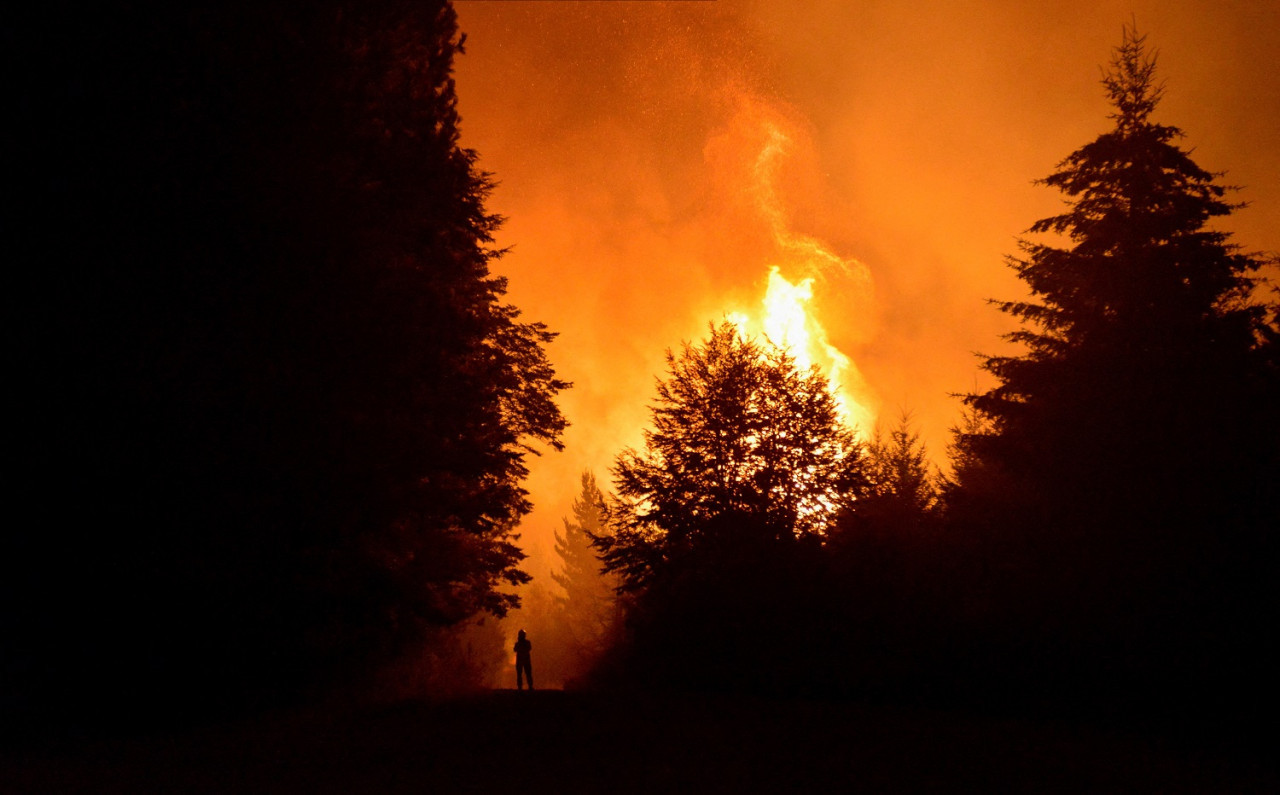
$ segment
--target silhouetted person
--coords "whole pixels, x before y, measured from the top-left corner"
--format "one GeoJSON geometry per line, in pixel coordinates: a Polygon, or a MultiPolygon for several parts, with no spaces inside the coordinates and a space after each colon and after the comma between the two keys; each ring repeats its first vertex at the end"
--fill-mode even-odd
{"type": "Polygon", "coordinates": [[[531,643],[526,637],[526,632],[522,628],[518,633],[518,638],[514,646],[516,658],[517,688],[523,690],[523,681],[527,678],[530,691],[534,689],[531,661],[531,643]]]}

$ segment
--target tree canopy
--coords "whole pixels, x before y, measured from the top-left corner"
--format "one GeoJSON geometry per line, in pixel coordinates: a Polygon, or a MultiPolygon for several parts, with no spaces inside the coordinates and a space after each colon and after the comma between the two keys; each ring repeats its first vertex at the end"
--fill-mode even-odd
{"type": "Polygon", "coordinates": [[[815,369],[802,373],[786,350],[745,338],[733,323],[710,327],[710,336],[698,346],[686,343],[679,355],[667,352],[668,377],[658,381],[652,428],[646,431],[644,451],[628,450],[619,456],[613,469],[618,500],[613,516],[613,535],[597,541],[607,568],[620,574],[625,588],[640,588],[693,552],[715,549],[723,552],[764,543],[822,539],[840,512],[849,510],[865,485],[862,447],[843,423],[826,379],[815,369]]]}
{"type": "Polygon", "coordinates": [[[476,167],[477,152],[461,147],[452,66],[464,43],[449,3],[391,3],[345,14],[340,42],[345,63],[337,88],[344,125],[333,157],[340,166],[337,184],[329,186],[349,223],[333,301],[347,311],[322,321],[325,349],[336,354],[341,387],[330,428],[356,446],[344,459],[367,471],[343,472],[342,482],[368,485],[377,491],[352,495],[361,515],[354,552],[370,555],[404,600],[398,607],[431,623],[453,623],[481,609],[502,615],[516,599],[496,586],[526,581],[515,566],[523,556],[509,538],[514,525],[531,507],[521,481],[527,473],[524,458],[538,441],[557,448],[565,424],[553,397],[568,384],[557,378],[542,349],[553,337],[542,324],[521,322],[518,309],[502,302],[507,282],[489,271],[497,256],[492,237],[501,220],[484,209],[492,178],[476,167]],[[373,518],[367,507],[383,506],[387,513],[373,518]]]}

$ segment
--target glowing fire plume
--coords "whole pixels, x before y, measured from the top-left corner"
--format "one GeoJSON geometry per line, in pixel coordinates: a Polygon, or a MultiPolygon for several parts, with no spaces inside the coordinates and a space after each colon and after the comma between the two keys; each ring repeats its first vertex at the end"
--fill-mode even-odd
{"type": "Polygon", "coordinates": [[[808,277],[794,284],[781,275],[779,267],[775,265],[769,271],[767,293],[762,303],[763,310],[758,319],[741,312],[728,314],[728,319],[749,335],[761,333],[771,342],[787,350],[795,359],[798,369],[807,370],[815,364],[828,380],[833,395],[847,423],[865,431],[874,425],[875,413],[852,395],[854,391],[865,394],[865,386],[852,360],[829,342],[824,328],[806,306],[813,297],[813,277],[808,277]]]}
{"type": "Polygon", "coordinates": [[[734,312],[727,316],[747,335],[761,335],[789,352],[802,370],[816,365],[826,378],[847,423],[865,432],[874,427],[875,415],[871,393],[852,359],[829,342],[827,332],[813,311],[814,285],[832,271],[853,281],[852,289],[870,290],[870,278],[865,265],[855,259],[840,257],[815,238],[790,230],[785,209],[775,186],[779,168],[795,141],[784,129],[784,122],[773,116],[759,102],[745,101],[745,112],[739,114],[738,123],[754,124],[764,141],[751,165],[749,191],[756,211],[768,225],[774,245],[765,294],[759,313],[734,312]],[[793,283],[782,272],[805,274],[793,283]]]}

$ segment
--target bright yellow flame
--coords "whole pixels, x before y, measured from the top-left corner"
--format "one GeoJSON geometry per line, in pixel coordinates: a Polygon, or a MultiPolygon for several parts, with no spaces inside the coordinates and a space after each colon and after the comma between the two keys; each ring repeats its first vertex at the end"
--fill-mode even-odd
{"type": "Polygon", "coordinates": [[[766,337],[775,344],[791,351],[800,370],[808,370],[813,363],[813,358],[810,354],[813,337],[809,330],[810,320],[805,304],[813,298],[812,278],[807,278],[794,285],[781,276],[779,268],[775,265],[770,270],[764,305],[763,327],[766,337]]]}
{"type": "Polygon", "coordinates": [[[874,426],[875,414],[866,404],[855,397],[855,392],[860,396],[866,394],[865,383],[851,359],[829,342],[826,331],[807,306],[813,297],[813,277],[806,278],[794,284],[781,275],[780,268],[775,265],[770,268],[767,289],[758,319],[742,312],[729,313],[726,317],[748,335],[762,334],[768,341],[788,351],[799,369],[807,370],[816,365],[828,381],[830,389],[846,422],[863,431],[874,426]]]}
{"type": "Polygon", "coordinates": [[[807,370],[816,365],[826,378],[846,422],[864,432],[874,425],[875,415],[870,391],[853,361],[830,342],[826,331],[811,307],[816,281],[832,271],[857,278],[860,288],[870,288],[867,268],[855,259],[840,257],[819,239],[793,231],[789,226],[784,206],[776,188],[778,170],[794,144],[794,138],[783,129],[784,122],[753,106],[739,117],[757,125],[763,142],[751,165],[748,191],[757,210],[770,229],[778,261],[769,266],[766,292],[758,318],[743,312],[730,313],[726,317],[748,335],[760,334],[792,355],[800,369],[807,370]],[[784,269],[789,273],[808,274],[794,283],[783,275],[784,269]]]}

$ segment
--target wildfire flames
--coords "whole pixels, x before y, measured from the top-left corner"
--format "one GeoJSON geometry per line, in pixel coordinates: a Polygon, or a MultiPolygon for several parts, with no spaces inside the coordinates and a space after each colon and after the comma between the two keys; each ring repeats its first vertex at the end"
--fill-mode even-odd
{"type": "Polygon", "coordinates": [[[797,141],[783,126],[784,122],[762,102],[741,98],[743,108],[734,124],[755,126],[755,136],[749,128],[746,137],[764,140],[748,171],[746,188],[761,219],[768,225],[774,246],[774,262],[769,266],[766,291],[758,312],[733,311],[726,316],[748,335],[760,335],[791,353],[802,371],[816,365],[826,378],[847,423],[865,433],[874,425],[875,414],[871,392],[853,360],[829,341],[827,332],[812,307],[816,283],[832,272],[858,281],[860,290],[870,290],[870,275],[865,265],[853,258],[841,258],[819,239],[793,231],[788,224],[788,216],[777,186],[777,177],[797,141]],[[793,282],[783,275],[784,271],[801,275],[793,282]]]}
{"type": "Polygon", "coordinates": [[[795,358],[798,368],[805,370],[816,365],[828,380],[834,397],[848,424],[862,431],[869,429],[875,422],[875,412],[853,395],[865,394],[866,388],[861,376],[852,360],[828,341],[825,329],[807,306],[813,296],[813,277],[807,277],[794,284],[781,275],[779,266],[770,267],[767,290],[757,319],[741,312],[730,313],[728,318],[747,334],[760,333],[771,342],[787,350],[795,358]]]}
{"type": "MultiPolygon", "coordinates": [[[[878,413],[909,411],[939,465],[960,407],[953,394],[984,389],[973,353],[1000,354],[1009,319],[984,305],[989,298],[1017,300],[1025,286],[1001,263],[1028,222],[1060,211],[1060,197],[1031,183],[1093,133],[1078,126],[1099,120],[1100,94],[1077,70],[1111,43],[1099,31],[1115,31],[1128,12],[1087,4],[1070,15],[1030,13],[1027,5],[1001,1],[979,16],[961,4],[936,4],[927,15],[904,16],[894,4],[807,4],[769,3],[459,3],[469,53],[457,63],[463,138],[500,182],[487,207],[507,218],[496,243],[511,250],[498,264],[513,304],[561,335],[548,350],[559,373],[575,385],[560,397],[569,426],[563,453],[531,459],[527,488],[535,508],[520,527],[536,586],[562,565],[553,543],[585,469],[609,486],[609,468],[620,449],[639,445],[666,350],[704,338],[708,322],[732,319],[747,333],[789,347],[798,364],[819,366],[852,425],[868,434],[878,413]]],[[[1204,54],[1177,63],[1178,95],[1213,97],[1213,103],[1181,105],[1170,121],[1213,134],[1196,141],[1207,163],[1230,165],[1232,182],[1272,186],[1276,148],[1257,145],[1275,128],[1257,101],[1234,106],[1221,91],[1223,70],[1238,68],[1239,32],[1231,14],[1211,16],[1189,7],[1162,9],[1166,35],[1181,29],[1189,38],[1169,50],[1204,54]]],[[[1231,221],[1241,238],[1275,250],[1275,202],[1253,190],[1260,203],[1231,221]]],[[[1271,72],[1231,71],[1234,100],[1275,94],[1271,72]]]]}
{"type": "MultiPolygon", "coordinates": [[[[1129,13],[1111,3],[1073,4],[1071,14],[1041,14],[1026,3],[932,5],[928,14],[905,15],[896,4],[788,3],[457,3],[469,50],[456,64],[464,140],[500,183],[487,207],[507,218],[496,243],[511,250],[498,264],[513,304],[561,335],[548,351],[559,373],[576,385],[560,401],[569,421],[564,453],[532,459],[527,486],[536,509],[522,525],[522,543],[538,576],[559,565],[553,538],[585,468],[606,482],[616,452],[639,443],[665,350],[704,337],[708,323],[729,316],[760,337],[770,336],[831,377],[852,423],[869,432],[877,413],[909,411],[939,465],[960,406],[952,395],[986,388],[973,353],[1000,354],[1012,325],[984,301],[1020,299],[1025,286],[1001,263],[1029,222],[1060,211],[1060,198],[1032,182],[1097,131],[1103,99],[1087,75],[1129,13]],[[875,266],[874,294],[868,269],[851,254],[875,266]]],[[[1156,18],[1173,67],[1168,121],[1190,130],[1206,165],[1229,169],[1231,182],[1250,186],[1251,208],[1229,222],[1241,239],[1262,250],[1276,250],[1275,156],[1273,103],[1278,78],[1252,64],[1274,59],[1274,4],[1251,4],[1251,26],[1230,14],[1207,15],[1194,4],[1167,4],[1156,18]]]]}

